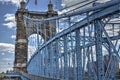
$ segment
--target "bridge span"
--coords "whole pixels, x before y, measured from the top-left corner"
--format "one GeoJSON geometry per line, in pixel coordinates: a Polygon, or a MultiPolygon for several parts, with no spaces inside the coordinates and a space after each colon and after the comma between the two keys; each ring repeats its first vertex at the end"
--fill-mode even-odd
{"type": "Polygon", "coordinates": [[[12,74],[6,74],[7,77],[13,77],[17,76],[24,80],[119,80],[120,78],[120,65],[119,67],[120,61],[120,0],[111,0],[105,3],[100,3],[99,0],[89,0],[87,1],[85,0],[79,4],[75,4],[78,6],[76,7],[72,6],[73,8],[69,8],[68,11],[60,15],[58,15],[57,11],[54,11],[52,2],[50,1],[48,5],[48,11],[46,12],[37,12],[29,11],[25,8],[25,4],[26,4],[23,0],[21,3],[21,7],[17,10],[16,14],[17,28],[15,52],[14,73],[12,74]],[[35,53],[28,59],[28,47],[29,42],[28,38],[33,34],[36,34],[36,41],[35,41],[37,45],[35,53]],[[20,74],[15,74],[18,73],[20,74]]]}

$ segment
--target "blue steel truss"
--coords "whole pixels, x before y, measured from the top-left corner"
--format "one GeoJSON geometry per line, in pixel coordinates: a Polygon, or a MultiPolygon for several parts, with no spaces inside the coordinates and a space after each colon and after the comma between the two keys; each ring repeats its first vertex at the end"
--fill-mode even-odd
{"type": "MultiPolygon", "coordinates": [[[[29,74],[46,77],[59,79],[66,80],[86,80],[84,79],[91,80],[115,80],[117,79],[119,75],[118,75],[120,67],[119,68],[120,54],[120,4],[120,0],[112,0],[104,4],[95,4],[89,7],[86,4],[87,8],[78,9],[74,12],[71,12],[54,17],[45,19],[36,19],[30,18],[25,15],[23,16],[26,23],[26,31],[28,27],[30,29],[29,24],[34,23],[35,23],[36,28],[37,38],[38,47],[36,51],[29,61],[27,65],[27,69],[29,74]],[[44,28],[46,31],[46,27],[45,22],[49,22],[51,28],[53,27],[52,24],[55,20],[56,22],[56,29],[57,33],[53,38],[52,35],[52,30],[50,30],[50,34],[51,36],[49,40],[44,40],[44,42],[40,43],[39,34],[38,29],[41,29],[41,24],[44,23],[44,28]]],[[[43,34],[47,37],[46,33],[43,34]]],[[[91,2],[88,4],[92,4],[91,2]]]]}

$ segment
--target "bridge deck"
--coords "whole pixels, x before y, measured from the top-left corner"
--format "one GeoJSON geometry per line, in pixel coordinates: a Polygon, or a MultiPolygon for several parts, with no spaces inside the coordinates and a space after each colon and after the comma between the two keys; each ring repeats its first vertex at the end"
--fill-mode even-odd
{"type": "Polygon", "coordinates": [[[22,73],[9,73],[7,74],[6,74],[4,79],[2,80],[6,80],[10,79],[13,80],[11,79],[15,80],[13,79],[18,80],[59,80],[61,79],[56,79],[43,77],[38,76],[25,73],[20,74],[22,73]]]}

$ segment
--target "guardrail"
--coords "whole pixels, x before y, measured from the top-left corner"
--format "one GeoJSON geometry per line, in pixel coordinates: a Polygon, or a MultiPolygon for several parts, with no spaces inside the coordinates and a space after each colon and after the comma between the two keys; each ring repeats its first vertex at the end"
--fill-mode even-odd
{"type": "Polygon", "coordinates": [[[18,78],[24,80],[59,80],[61,79],[56,79],[43,77],[29,74],[25,73],[9,73],[5,74],[5,77],[8,78],[18,78]]]}

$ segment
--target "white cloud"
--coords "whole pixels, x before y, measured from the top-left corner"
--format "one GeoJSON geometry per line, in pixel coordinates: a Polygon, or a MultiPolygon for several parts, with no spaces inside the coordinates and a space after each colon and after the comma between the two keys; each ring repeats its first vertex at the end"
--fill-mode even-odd
{"type": "MultiPolygon", "coordinates": [[[[68,6],[74,5],[75,6],[70,7],[58,12],[58,14],[64,14],[65,13],[66,14],[67,12],[69,12],[69,11],[72,12],[72,11],[82,10],[88,8],[88,7],[92,7],[92,6],[94,2],[92,3],[91,2],[95,0],[88,0],[87,2],[86,0],[62,0],[62,3],[61,6],[63,6],[63,7],[68,7],[68,6]],[[77,4],[77,5],[74,5],[74,4],[77,4]],[[83,6],[83,7],[80,7],[80,6],[83,6]],[[83,1],[85,1],[84,3],[83,1]],[[78,5],[77,3],[79,3],[78,5]],[[89,3],[88,5],[87,3],[89,3]],[[86,6],[85,4],[87,4],[86,6]],[[78,9],[76,9],[77,7],[78,9]],[[84,6],[83,6],[84,5],[84,6]],[[80,8],[79,8],[80,7],[80,8]]],[[[96,2],[98,3],[104,3],[110,1],[110,0],[97,0],[96,2]]]]}
{"type": "Polygon", "coordinates": [[[15,51],[14,44],[4,43],[0,43],[0,53],[2,56],[1,60],[0,61],[0,66],[1,64],[0,68],[0,72],[6,72],[6,70],[11,70],[13,65],[13,62],[14,58],[12,57],[7,56],[4,54],[13,53],[11,54],[13,57],[14,53],[14,49],[15,51]],[[6,56],[6,57],[5,58],[5,56],[6,56]]]}
{"type": "Polygon", "coordinates": [[[11,29],[11,28],[15,27],[15,23],[11,22],[7,23],[2,24],[5,26],[6,26],[11,29]]]}
{"type": "Polygon", "coordinates": [[[65,7],[68,6],[75,4],[79,2],[84,1],[85,0],[62,0],[62,2],[61,6],[65,7]]]}
{"type": "Polygon", "coordinates": [[[111,0],[99,0],[96,2],[103,3],[110,1],[111,0]]]}
{"type": "Polygon", "coordinates": [[[21,0],[0,0],[0,2],[5,3],[11,3],[16,6],[18,7],[21,0]]]}
{"type": "Polygon", "coordinates": [[[14,53],[15,47],[13,44],[5,43],[0,43],[0,51],[4,51],[10,53],[14,53]]]}
{"type": "Polygon", "coordinates": [[[6,61],[10,61],[14,59],[8,58],[2,58],[2,60],[6,61]]]}
{"type": "Polygon", "coordinates": [[[13,14],[6,13],[8,14],[4,15],[6,23],[3,23],[3,25],[8,27],[9,28],[14,28],[16,25],[15,19],[15,15],[13,14]]]}
{"type": "Polygon", "coordinates": [[[3,52],[0,54],[5,55],[5,53],[3,52]]]}
{"type": "Polygon", "coordinates": [[[11,37],[12,39],[16,39],[16,35],[12,35],[11,37]]]}
{"type": "MultiPolygon", "coordinates": [[[[60,4],[64,7],[72,5],[83,1],[87,1],[85,0],[62,0],[62,4],[60,4]]],[[[99,2],[103,3],[111,0],[96,0],[99,2]]]]}
{"type": "Polygon", "coordinates": [[[15,15],[13,14],[7,14],[3,16],[6,17],[5,21],[9,21],[14,20],[15,22],[15,15]]]}

